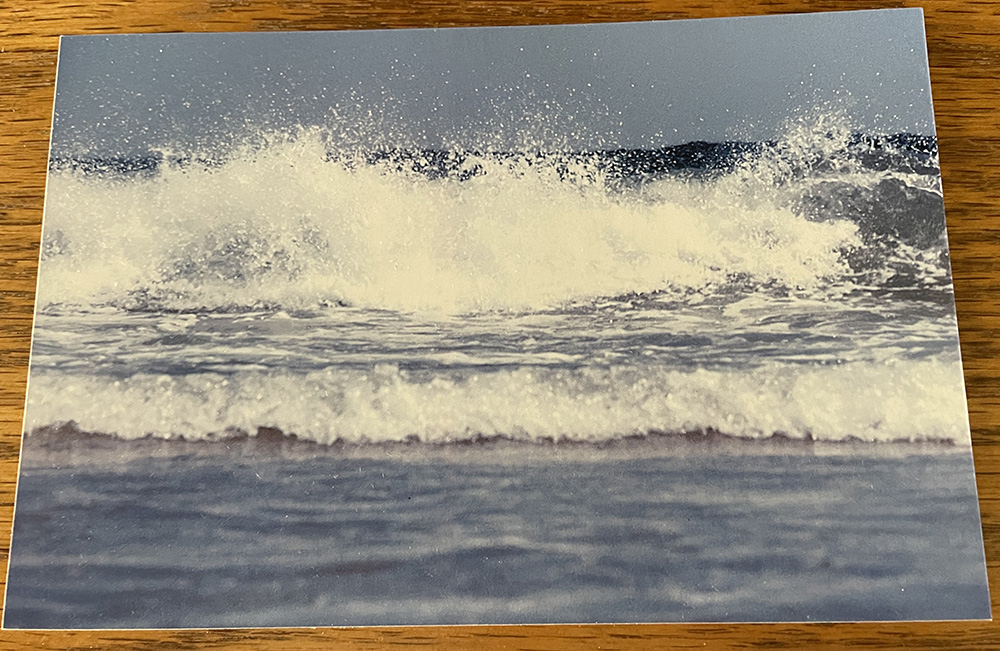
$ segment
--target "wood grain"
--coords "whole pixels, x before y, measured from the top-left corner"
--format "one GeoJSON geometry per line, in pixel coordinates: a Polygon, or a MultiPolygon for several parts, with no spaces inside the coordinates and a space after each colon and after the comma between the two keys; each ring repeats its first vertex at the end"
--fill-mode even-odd
{"type": "MultiPolygon", "coordinates": [[[[712,2],[653,0],[618,0],[595,3],[578,0],[481,0],[465,2],[454,0],[330,0],[307,3],[290,0],[162,0],[158,2],[104,1],[0,0],[0,533],[0,552],[6,565],[29,348],[58,35],[87,33],[391,28],[433,26],[518,25],[689,18],[924,5],[958,309],[987,556],[993,594],[1000,595],[1000,367],[1000,127],[1000,9],[994,2],[941,0],[931,3],[752,0],[712,2]]],[[[924,648],[971,649],[1000,648],[1000,624],[979,622],[885,624],[524,626],[109,632],[0,632],[0,649],[185,649],[198,648],[299,649],[322,648],[372,649],[405,646],[492,649],[619,649],[647,646],[682,648],[924,648]]]]}

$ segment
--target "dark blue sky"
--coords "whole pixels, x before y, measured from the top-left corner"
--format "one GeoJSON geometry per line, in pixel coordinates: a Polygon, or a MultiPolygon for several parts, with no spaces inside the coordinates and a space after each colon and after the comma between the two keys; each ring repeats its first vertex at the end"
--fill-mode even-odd
{"type": "Polygon", "coordinates": [[[559,147],[564,148],[661,146],[694,140],[763,139],[776,137],[786,122],[798,115],[833,109],[847,115],[856,131],[933,133],[922,11],[914,9],[705,20],[563,26],[324,32],[66,36],[61,45],[53,143],[55,153],[131,153],[159,146],[182,150],[226,148],[261,130],[327,125],[350,145],[371,146],[559,147]]]}

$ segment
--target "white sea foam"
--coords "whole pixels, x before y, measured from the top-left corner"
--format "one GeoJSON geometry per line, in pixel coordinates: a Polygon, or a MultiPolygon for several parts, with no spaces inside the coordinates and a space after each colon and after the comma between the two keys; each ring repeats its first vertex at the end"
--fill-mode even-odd
{"type": "Polygon", "coordinates": [[[233,157],[222,166],[165,166],[153,177],[98,176],[66,171],[52,173],[45,223],[45,258],[39,289],[40,304],[107,304],[158,309],[189,309],[271,305],[299,307],[340,301],[364,307],[459,312],[486,309],[530,309],[595,297],[715,284],[735,275],[791,287],[816,288],[849,272],[840,252],[860,243],[857,226],[849,221],[816,222],[777,204],[765,192],[738,192],[732,180],[707,203],[707,192],[611,193],[592,164],[555,156],[544,159],[469,157],[463,165],[485,172],[467,179],[435,179],[388,165],[332,160],[320,135],[305,133],[233,157]]]}
{"type": "Polygon", "coordinates": [[[251,371],[228,375],[204,373],[181,376],[139,374],[126,378],[35,373],[32,378],[25,426],[27,430],[73,422],[80,430],[133,439],[147,436],[196,440],[224,437],[238,430],[253,435],[262,426],[321,443],[399,441],[414,436],[425,442],[446,443],[493,435],[532,442],[545,439],[598,442],[654,432],[688,432],[712,429],[728,436],[764,438],[779,434],[798,439],[883,441],[946,440],[967,445],[970,441],[960,365],[956,362],[926,360],[820,366],[814,365],[771,364],[754,369],[698,370],[689,372],[638,366],[573,369],[523,368],[485,373],[418,373],[387,365],[368,370],[330,369],[303,374],[251,371]]]}

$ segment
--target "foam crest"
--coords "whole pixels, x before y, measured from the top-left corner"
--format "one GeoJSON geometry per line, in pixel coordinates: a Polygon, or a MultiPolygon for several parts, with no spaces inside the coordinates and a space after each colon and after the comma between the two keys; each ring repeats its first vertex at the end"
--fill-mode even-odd
{"type": "Polygon", "coordinates": [[[321,134],[307,132],[244,150],[221,164],[162,165],[156,175],[105,175],[53,171],[46,215],[40,304],[109,304],[130,309],[185,310],[272,306],[301,307],[340,302],[366,307],[447,312],[539,308],[592,297],[702,286],[736,276],[789,287],[818,288],[849,273],[841,251],[860,245],[856,225],[845,220],[809,220],[765,198],[733,194],[707,204],[696,192],[657,195],[609,190],[598,165],[582,156],[463,156],[454,173],[441,177],[414,170],[420,163],[331,156],[321,134]]]}
{"type": "Polygon", "coordinates": [[[526,441],[557,440],[599,443],[628,436],[660,432],[680,433],[713,430],[728,436],[760,439],[778,434],[797,439],[832,441],[855,439],[874,442],[936,440],[970,443],[960,364],[933,360],[822,366],[775,364],[749,370],[697,370],[688,372],[641,366],[577,369],[524,368],[487,373],[427,375],[382,365],[371,370],[326,370],[303,374],[248,372],[232,375],[203,373],[184,376],[138,374],[122,379],[37,373],[32,377],[25,426],[28,431],[72,422],[82,431],[108,434],[125,439],[148,438],[210,440],[270,427],[314,442],[378,443],[416,438],[425,443],[448,443],[494,436],[526,441]]]}

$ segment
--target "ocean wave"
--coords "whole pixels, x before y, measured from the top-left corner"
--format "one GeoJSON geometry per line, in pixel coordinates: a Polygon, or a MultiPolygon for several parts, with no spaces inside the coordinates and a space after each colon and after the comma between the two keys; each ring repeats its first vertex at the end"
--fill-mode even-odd
{"type": "Polygon", "coordinates": [[[677,370],[638,366],[571,369],[525,368],[487,372],[419,372],[384,364],[369,370],[328,369],[309,373],[247,371],[229,374],[203,373],[180,376],[137,374],[119,379],[97,376],[33,373],[26,410],[25,431],[36,432],[71,425],[73,429],[130,440],[150,438],[198,441],[250,436],[267,429],[321,444],[411,442],[442,444],[494,438],[531,442],[558,441],[599,444],[630,437],[664,433],[714,432],[723,436],[752,439],[780,438],[820,441],[948,441],[958,444],[970,443],[960,363],[931,359],[830,365],[771,364],[748,370],[677,370]]]}
{"type": "Polygon", "coordinates": [[[833,165],[836,149],[850,146],[847,136],[812,135],[819,142],[779,143],[763,154],[747,157],[720,176],[664,178],[629,189],[615,186],[607,159],[584,154],[443,154],[415,156],[332,155],[322,133],[307,131],[233,154],[225,161],[163,164],[152,173],[130,174],[56,168],[50,174],[39,289],[39,305],[107,305],[126,310],[163,311],[228,310],[346,304],[370,308],[451,313],[539,309],[591,298],[719,286],[736,277],[747,287],[782,287],[822,296],[855,283],[870,284],[914,268],[906,262],[890,265],[901,245],[916,247],[923,256],[912,281],[949,280],[939,195],[906,181],[917,172],[863,168],[856,162],[833,165]],[[922,219],[906,221],[916,205],[922,219]],[[811,164],[816,174],[802,176],[811,164]]]}

